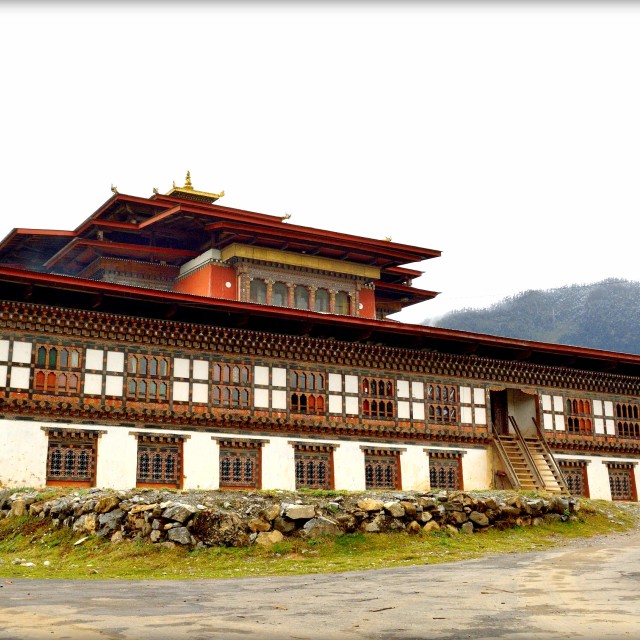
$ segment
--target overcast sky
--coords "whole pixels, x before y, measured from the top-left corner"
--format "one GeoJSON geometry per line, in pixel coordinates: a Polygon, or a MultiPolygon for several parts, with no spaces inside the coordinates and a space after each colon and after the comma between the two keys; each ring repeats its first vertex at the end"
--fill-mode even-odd
{"type": "Polygon", "coordinates": [[[612,276],[638,281],[640,142],[640,5],[628,3],[366,3],[88,3],[0,3],[1,114],[0,121],[1,238],[15,227],[74,229],[111,195],[111,183],[122,193],[144,196],[182,184],[189,168],[195,189],[227,192],[219,204],[278,215],[291,214],[290,222],[442,250],[442,256],[416,266],[426,272],[413,285],[443,293],[394,317],[415,323],[461,307],[483,307],[524,290],[593,282],[612,276]]]}

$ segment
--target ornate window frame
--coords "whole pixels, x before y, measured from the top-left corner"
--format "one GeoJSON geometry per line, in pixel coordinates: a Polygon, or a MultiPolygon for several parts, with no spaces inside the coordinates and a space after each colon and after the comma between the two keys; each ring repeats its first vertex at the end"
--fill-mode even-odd
{"type": "Polygon", "coordinates": [[[98,452],[98,438],[107,431],[101,430],[77,429],[64,427],[62,428],[44,426],[40,428],[46,433],[48,439],[46,465],[46,486],[68,486],[82,488],[88,488],[96,485],[97,460],[98,452]]]}

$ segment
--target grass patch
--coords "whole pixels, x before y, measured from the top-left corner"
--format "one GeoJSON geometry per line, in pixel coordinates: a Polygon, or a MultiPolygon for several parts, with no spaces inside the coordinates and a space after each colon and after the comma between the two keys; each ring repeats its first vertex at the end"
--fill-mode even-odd
{"type": "Polygon", "coordinates": [[[582,500],[578,518],[567,522],[555,521],[535,527],[518,527],[503,531],[492,529],[479,533],[450,536],[441,532],[411,536],[405,533],[371,534],[357,533],[321,540],[287,539],[269,548],[254,545],[250,547],[189,549],[178,546],[172,549],[140,541],[130,541],[114,544],[93,536],[76,546],[79,536],[65,528],[53,529],[47,521],[28,516],[0,520],[0,575],[6,578],[161,579],[226,578],[256,576],[308,574],[373,569],[388,567],[460,561],[490,555],[546,549],[572,539],[625,531],[637,525],[640,506],[603,501],[582,500]],[[12,564],[15,558],[34,563],[33,568],[12,564]]]}

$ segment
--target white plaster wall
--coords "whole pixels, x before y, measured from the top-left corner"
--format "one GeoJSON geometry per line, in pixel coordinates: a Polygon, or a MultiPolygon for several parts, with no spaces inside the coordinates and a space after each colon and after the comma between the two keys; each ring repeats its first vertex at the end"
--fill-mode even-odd
{"type": "Polygon", "coordinates": [[[13,488],[18,487],[29,487],[40,488],[46,485],[46,462],[48,442],[46,434],[41,428],[43,423],[11,420],[0,420],[0,487],[4,486],[13,488]]]}
{"type": "Polygon", "coordinates": [[[270,438],[270,442],[264,445],[262,453],[262,489],[272,489],[295,490],[295,472],[294,449],[287,438],[281,438],[270,438]]]}
{"type": "MultiPolygon", "coordinates": [[[[589,493],[591,498],[596,499],[600,499],[611,500],[611,491],[609,479],[609,471],[606,462],[611,462],[616,461],[629,463],[629,459],[617,459],[608,457],[604,459],[592,457],[591,462],[587,467],[587,472],[589,487],[589,493]]],[[[638,478],[638,470],[636,465],[634,469],[637,484],[638,478]]]]}
{"type": "Polygon", "coordinates": [[[219,487],[219,448],[211,433],[201,433],[193,432],[183,443],[183,472],[184,478],[183,489],[215,489],[219,487]]]}
{"type": "Polygon", "coordinates": [[[465,454],[462,458],[462,466],[463,484],[464,490],[480,490],[490,488],[492,472],[488,449],[467,449],[465,454]]]}
{"type": "Polygon", "coordinates": [[[424,445],[407,445],[406,450],[401,453],[400,457],[402,489],[407,490],[426,490],[430,487],[429,478],[428,454],[424,451],[424,445]]]}
{"type": "Polygon", "coordinates": [[[364,461],[364,452],[361,448],[359,442],[346,442],[342,441],[339,446],[335,449],[333,454],[334,474],[334,484],[336,489],[343,490],[362,491],[366,488],[364,461]]]}
{"type": "Polygon", "coordinates": [[[136,487],[137,453],[137,438],[129,433],[133,429],[122,427],[92,425],[92,429],[107,431],[99,437],[97,445],[97,461],[96,486],[102,488],[127,489],[136,487]]]}
{"type": "MultiPolygon", "coordinates": [[[[587,461],[587,478],[589,489],[589,497],[593,499],[598,499],[611,500],[611,493],[610,489],[608,468],[602,458],[594,456],[564,455],[553,453],[556,460],[566,459],[573,460],[582,460],[587,461]]],[[[612,458],[606,458],[607,462],[613,460],[612,458]]]]}
{"type": "Polygon", "coordinates": [[[587,474],[589,489],[590,498],[597,499],[611,500],[611,493],[608,468],[603,462],[601,458],[589,457],[590,463],[587,467],[587,474]]]}

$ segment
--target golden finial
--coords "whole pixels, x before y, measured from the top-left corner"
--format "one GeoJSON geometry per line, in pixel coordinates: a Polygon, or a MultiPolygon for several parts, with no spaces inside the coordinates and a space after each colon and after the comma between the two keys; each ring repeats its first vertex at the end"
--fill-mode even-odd
{"type": "Polygon", "coordinates": [[[111,184],[111,190],[114,194],[118,194],[117,186],[111,184]]]}
{"type": "Polygon", "coordinates": [[[153,193],[157,195],[159,194],[159,190],[155,187],[153,187],[153,193]]]}
{"type": "Polygon", "coordinates": [[[224,191],[217,194],[198,191],[195,190],[191,181],[191,175],[189,169],[186,174],[185,182],[183,187],[177,187],[175,181],[173,181],[173,188],[166,195],[187,200],[211,204],[224,195],[224,191]]]}
{"type": "Polygon", "coordinates": [[[289,213],[287,213],[283,216],[281,216],[281,220],[287,220],[291,218],[291,214],[289,213]]]}
{"type": "Polygon", "coordinates": [[[390,236],[386,236],[385,238],[384,236],[384,241],[390,242],[392,241],[392,237],[390,236]]]}

